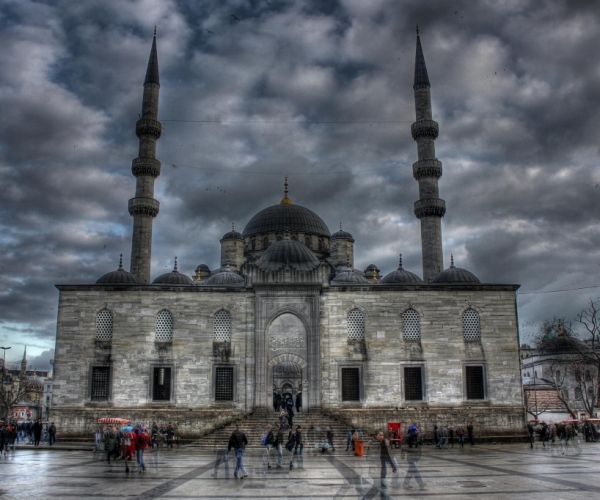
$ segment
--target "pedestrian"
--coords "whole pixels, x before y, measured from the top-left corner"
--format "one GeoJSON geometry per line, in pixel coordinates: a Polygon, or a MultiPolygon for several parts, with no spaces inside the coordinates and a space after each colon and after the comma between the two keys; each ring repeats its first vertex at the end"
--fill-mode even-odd
{"type": "Polygon", "coordinates": [[[473,422],[468,422],[467,425],[467,431],[470,442],[472,446],[475,445],[474,436],[473,422]]]}
{"type": "Polygon", "coordinates": [[[529,435],[530,449],[533,449],[533,445],[535,440],[535,430],[531,422],[527,422],[527,427],[529,435]]]}
{"type": "Polygon", "coordinates": [[[422,453],[421,448],[415,446],[414,448],[410,447],[402,447],[401,452],[401,458],[407,461],[408,467],[403,483],[403,487],[406,489],[410,489],[414,488],[410,484],[411,479],[414,477],[420,488],[420,489],[424,489],[426,485],[423,481],[417,466],[417,464],[421,457],[422,453]]]}
{"type": "Polygon", "coordinates": [[[277,468],[282,468],[283,456],[283,442],[284,438],[283,433],[283,429],[281,425],[277,424],[274,434],[275,439],[273,443],[273,447],[277,450],[278,459],[277,457],[277,468]]]}
{"type": "Polygon", "coordinates": [[[56,427],[54,422],[51,422],[51,424],[48,429],[49,443],[51,447],[56,440],[56,427]]]}
{"type": "Polygon", "coordinates": [[[109,465],[111,457],[116,460],[118,454],[118,439],[116,431],[116,428],[112,428],[108,427],[104,434],[105,447],[107,454],[107,461],[109,465]]]}
{"type": "Polygon", "coordinates": [[[33,424],[32,429],[33,434],[34,438],[34,446],[39,446],[41,438],[43,427],[42,423],[41,418],[38,418],[36,422],[33,424]]]}
{"type": "Polygon", "coordinates": [[[388,462],[391,467],[394,474],[397,473],[397,468],[391,457],[389,449],[389,441],[386,439],[383,431],[378,431],[375,437],[378,442],[380,451],[379,456],[379,460],[376,467],[372,464],[371,474],[374,480],[371,488],[363,497],[364,499],[376,497],[378,491],[381,499],[388,499],[390,498],[387,493],[387,488],[388,486],[386,481],[387,475],[387,468],[388,462]],[[376,479],[379,474],[379,483],[376,479]]]}
{"type": "Polygon", "coordinates": [[[351,446],[352,450],[353,452],[354,450],[353,434],[354,430],[349,427],[347,429],[347,446],[346,451],[350,451],[349,450],[351,446]]]}
{"type": "Polygon", "coordinates": [[[335,451],[333,440],[334,436],[333,432],[329,426],[327,426],[326,429],[326,435],[327,441],[332,449],[332,451],[335,451]]]}
{"type": "MultiPolygon", "coordinates": [[[[304,446],[302,432],[302,428],[299,424],[296,429],[296,431],[293,436],[293,446],[294,450],[293,452],[293,456],[296,456],[298,468],[303,468],[303,450],[304,446]]],[[[290,469],[293,469],[292,463],[290,469]]]]}
{"type": "Polygon", "coordinates": [[[552,423],[550,423],[548,427],[549,427],[549,438],[551,439],[552,445],[553,443],[554,445],[557,434],[557,429],[556,424],[552,423]]]}
{"type": "Polygon", "coordinates": [[[548,425],[543,421],[541,423],[541,430],[540,435],[542,444],[545,449],[545,443],[549,433],[548,429],[548,425]]]}
{"type": "MultiPolygon", "coordinates": [[[[286,420],[287,418],[289,428],[291,433],[293,426],[293,416],[294,418],[293,406],[288,406],[287,411],[286,420]]],[[[292,400],[290,399],[287,401],[289,402],[292,400]]]]}
{"type": "Polygon", "coordinates": [[[453,448],[454,430],[452,426],[450,425],[449,424],[447,428],[448,430],[448,436],[451,447],[453,448]]]}
{"type": "Polygon", "coordinates": [[[275,397],[275,411],[279,412],[281,410],[282,402],[282,398],[280,394],[278,392],[275,397]]]}
{"type": "Polygon", "coordinates": [[[444,426],[442,426],[440,430],[441,443],[439,447],[448,449],[448,429],[444,426]]]}
{"type": "Polygon", "coordinates": [[[7,457],[7,453],[9,445],[9,433],[7,428],[5,424],[3,422],[0,426],[0,456],[4,455],[4,457],[7,457]]]}
{"type": "Polygon", "coordinates": [[[296,406],[296,411],[298,414],[301,410],[302,404],[302,393],[300,390],[296,396],[295,404],[296,406]]]}
{"type": "Polygon", "coordinates": [[[356,442],[360,440],[360,436],[358,432],[358,429],[355,429],[352,435],[353,447],[354,452],[355,450],[355,454],[357,457],[356,448],[356,442]]]}
{"type": "Polygon", "coordinates": [[[151,432],[151,445],[153,449],[155,445],[158,447],[158,444],[156,438],[159,431],[158,425],[157,425],[156,421],[152,421],[151,432]]]}
{"type": "Polygon", "coordinates": [[[139,473],[146,472],[146,467],[144,459],[144,453],[146,449],[151,443],[151,437],[146,427],[143,427],[140,432],[137,436],[136,443],[136,455],[137,461],[139,468],[139,473]]]}
{"type": "Polygon", "coordinates": [[[171,447],[172,449],[173,445],[174,429],[171,422],[169,422],[166,428],[167,442],[167,447],[171,447]]]}
{"type": "Polygon", "coordinates": [[[434,427],[434,439],[436,448],[440,448],[441,438],[441,434],[440,430],[436,424],[434,427]]]}
{"type": "Polygon", "coordinates": [[[236,467],[234,472],[234,476],[237,480],[239,471],[241,474],[241,479],[248,477],[247,472],[243,464],[243,456],[245,449],[245,447],[248,443],[245,433],[241,430],[237,424],[235,429],[232,433],[229,440],[228,447],[228,452],[230,452],[232,448],[234,449],[236,458],[236,467]]]}
{"type": "Polygon", "coordinates": [[[286,411],[282,408],[279,415],[279,421],[281,429],[284,429],[286,425],[287,417],[286,411]]]}
{"type": "Polygon", "coordinates": [[[409,427],[408,432],[408,440],[409,448],[410,448],[414,445],[416,448],[418,445],[418,441],[420,433],[420,431],[416,423],[414,423],[409,427]]]}
{"type": "Polygon", "coordinates": [[[466,434],[464,428],[461,426],[459,426],[456,431],[457,438],[461,448],[464,448],[465,434],[466,434]]]}

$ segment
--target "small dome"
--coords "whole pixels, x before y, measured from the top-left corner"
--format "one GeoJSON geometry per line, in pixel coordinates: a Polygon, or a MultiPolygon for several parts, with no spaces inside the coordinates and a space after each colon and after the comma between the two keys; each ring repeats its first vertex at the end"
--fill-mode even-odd
{"type": "Polygon", "coordinates": [[[203,285],[227,285],[244,284],[244,278],[238,274],[234,272],[229,269],[229,265],[227,265],[225,270],[221,271],[207,279],[203,285]]]}
{"type": "Polygon", "coordinates": [[[175,257],[175,261],[174,268],[172,272],[166,273],[156,278],[153,282],[153,284],[183,285],[190,285],[193,283],[191,278],[185,275],[178,272],[177,263],[177,257],[175,257]]]}
{"type": "Polygon", "coordinates": [[[380,284],[393,284],[416,283],[422,283],[423,281],[415,274],[411,272],[407,271],[403,269],[402,260],[402,254],[400,254],[399,262],[399,266],[397,270],[390,273],[385,276],[380,282],[380,284]]]}
{"type": "Polygon", "coordinates": [[[123,269],[122,260],[122,253],[120,256],[119,266],[117,270],[108,273],[104,275],[97,280],[96,284],[141,284],[137,277],[123,269]]]}
{"type": "Polygon", "coordinates": [[[331,284],[342,284],[346,285],[351,284],[372,284],[372,282],[368,280],[364,277],[354,272],[350,267],[349,261],[341,261],[335,266],[340,268],[335,277],[331,280],[331,284]]]}
{"type": "Polygon", "coordinates": [[[451,266],[434,277],[431,283],[445,283],[449,284],[454,283],[480,283],[480,281],[474,274],[467,270],[460,268],[454,267],[454,260],[451,254],[451,266]]]}
{"type": "Polygon", "coordinates": [[[340,222],[340,230],[336,232],[331,235],[331,240],[340,239],[344,239],[353,242],[355,241],[352,235],[346,231],[342,230],[342,225],[340,222]]]}
{"type": "Polygon", "coordinates": [[[374,264],[370,264],[365,270],[366,271],[364,272],[373,270],[379,272],[381,271],[374,265],[374,264]]]}
{"type": "Polygon", "coordinates": [[[196,271],[210,271],[208,265],[204,264],[200,264],[196,269],[196,271]]]}
{"type": "Polygon", "coordinates": [[[232,230],[224,235],[223,236],[221,240],[235,239],[242,240],[243,238],[242,234],[236,231],[234,227],[234,224],[232,224],[232,230]]]}
{"type": "Polygon", "coordinates": [[[261,257],[256,261],[255,265],[264,271],[269,272],[281,270],[287,264],[298,271],[304,272],[313,270],[319,266],[320,262],[307,246],[297,241],[289,239],[289,235],[287,233],[284,239],[274,243],[265,250],[261,257]]]}
{"type": "Polygon", "coordinates": [[[27,387],[34,388],[42,388],[44,385],[44,380],[40,377],[36,375],[32,375],[32,376],[27,377],[26,382],[27,387]]]}

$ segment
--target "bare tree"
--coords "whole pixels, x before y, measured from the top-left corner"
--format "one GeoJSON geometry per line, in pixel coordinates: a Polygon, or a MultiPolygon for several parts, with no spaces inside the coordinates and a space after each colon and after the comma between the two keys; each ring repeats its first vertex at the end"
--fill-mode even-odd
{"type": "Polygon", "coordinates": [[[553,361],[550,365],[551,378],[556,388],[556,393],[559,400],[563,406],[571,415],[576,415],[571,403],[571,399],[569,396],[569,392],[575,389],[574,385],[568,383],[568,373],[570,361],[560,358],[553,361]]]}
{"type": "Polygon", "coordinates": [[[523,390],[526,411],[531,415],[537,420],[539,416],[546,412],[549,409],[551,409],[551,402],[546,398],[542,399],[540,397],[538,401],[538,392],[537,388],[531,389],[531,386],[523,390]]]}
{"type": "MultiPolygon", "coordinates": [[[[11,382],[6,384],[4,379],[0,385],[0,404],[4,418],[8,420],[10,416],[11,407],[15,404],[26,399],[27,398],[26,383],[26,377],[20,375],[17,379],[11,377],[11,382]]],[[[8,374],[6,377],[10,377],[8,374]]]]}

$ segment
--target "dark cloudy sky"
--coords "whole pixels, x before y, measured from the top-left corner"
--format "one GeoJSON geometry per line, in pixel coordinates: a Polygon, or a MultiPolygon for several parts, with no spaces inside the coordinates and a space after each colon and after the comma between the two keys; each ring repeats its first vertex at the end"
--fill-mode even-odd
{"type": "Polygon", "coordinates": [[[191,275],[200,262],[218,268],[219,240],[234,222],[240,231],[255,212],[280,201],[284,174],[290,175],[290,198],[320,215],[334,232],[340,221],[356,239],[356,268],[375,263],[385,274],[397,267],[397,254],[403,252],[405,268],[421,274],[419,225],[412,211],[419,189],[411,174],[417,151],[409,132],[414,113],[412,86],[416,27],[418,22],[432,87],[434,118],[441,124],[436,154],[445,167],[439,190],[448,207],[443,223],[445,266],[453,252],[457,266],[472,270],[483,282],[520,283],[519,314],[525,335],[549,315],[573,317],[600,288],[557,293],[532,293],[599,285],[598,264],[600,255],[599,204],[600,39],[598,2],[558,0],[423,1],[419,0],[202,0],[113,0],[59,1],[4,0],[0,5],[0,165],[3,190],[0,199],[0,344],[13,346],[6,358],[18,361],[26,343],[32,364],[44,365],[54,345],[58,293],[55,283],[90,283],[117,266],[120,252],[129,268],[132,220],[127,211],[127,200],[135,194],[130,161],[137,156],[136,120],[141,109],[142,86],[155,23],[157,27],[161,85],[159,118],[165,127],[156,152],[164,167],[155,187],[162,211],[154,223],[153,278],[170,268],[176,254],[182,271],[191,275]]]}

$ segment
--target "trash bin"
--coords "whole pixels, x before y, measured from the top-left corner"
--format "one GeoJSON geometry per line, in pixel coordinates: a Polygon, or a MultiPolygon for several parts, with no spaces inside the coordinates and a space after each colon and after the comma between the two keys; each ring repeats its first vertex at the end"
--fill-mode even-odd
{"type": "Polygon", "coordinates": [[[355,443],[355,452],[357,456],[364,456],[364,445],[365,441],[363,440],[356,440],[355,443]]]}

